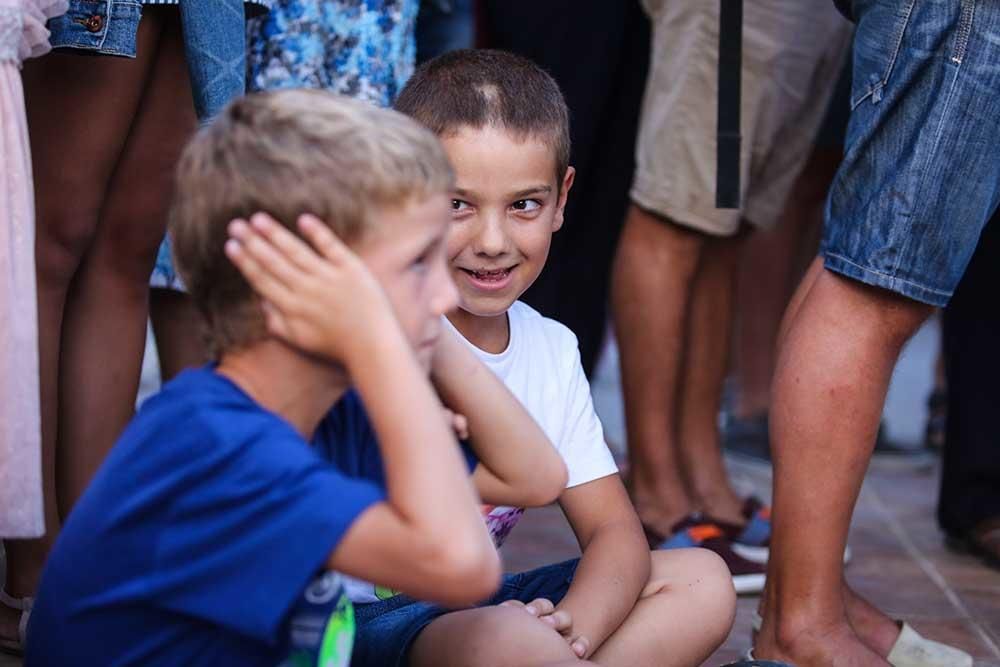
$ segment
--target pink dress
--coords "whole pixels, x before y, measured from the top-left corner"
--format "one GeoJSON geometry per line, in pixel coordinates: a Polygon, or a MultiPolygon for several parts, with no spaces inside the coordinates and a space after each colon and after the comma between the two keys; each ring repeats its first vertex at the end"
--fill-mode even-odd
{"type": "Polygon", "coordinates": [[[31,164],[19,63],[25,59],[42,55],[49,50],[46,20],[67,10],[66,0],[0,0],[0,537],[37,537],[44,533],[41,472],[36,300],[34,261],[34,201],[31,164]]]}

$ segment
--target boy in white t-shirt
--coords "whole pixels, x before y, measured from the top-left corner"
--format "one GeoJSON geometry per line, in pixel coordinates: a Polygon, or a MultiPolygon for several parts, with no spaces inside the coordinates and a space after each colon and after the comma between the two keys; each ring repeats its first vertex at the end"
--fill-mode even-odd
{"type": "MultiPolygon", "coordinates": [[[[569,165],[568,112],[558,87],[549,75],[524,58],[497,51],[478,50],[450,52],[421,66],[401,93],[396,107],[428,126],[439,136],[456,171],[452,226],[447,245],[448,260],[458,288],[460,309],[448,316],[451,325],[529,411],[564,458],[570,477],[559,502],[578,539],[582,557],[506,577],[499,593],[478,608],[452,611],[377,589],[366,599],[355,597],[358,628],[353,665],[361,667],[380,665],[480,665],[567,664],[589,660],[602,665],[700,665],[727,636],[733,620],[736,596],[724,560],[704,549],[651,552],[604,440],[580,361],[576,338],[570,330],[517,301],[543,268],[553,234],[560,226],[575,171],[569,165]],[[539,618],[537,636],[507,633],[494,605],[507,605],[510,614],[529,613],[539,618]]],[[[520,508],[486,507],[487,522],[499,546],[524,510],[520,508]]],[[[472,473],[481,491],[480,470],[472,473]]],[[[581,294],[579,298],[604,298],[595,294],[581,294]]]]}

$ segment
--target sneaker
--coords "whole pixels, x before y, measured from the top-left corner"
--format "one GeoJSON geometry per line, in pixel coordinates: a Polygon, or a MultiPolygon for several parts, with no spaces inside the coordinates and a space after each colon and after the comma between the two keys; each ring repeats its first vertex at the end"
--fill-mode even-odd
{"type": "MultiPolygon", "coordinates": [[[[758,498],[750,495],[745,501],[742,510],[742,514],[746,519],[746,523],[742,525],[734,524],[712,518],[708,520],[720,527],[731,544],[732,550],[741,557],[749,561],[763,565],[767,564],[769,557],[769,547],[771,535],[771,508],[758,498]]],[[[845,565],[850,563],[852,556],[851,548],[847,545],[843,557],[843,561],[845,565]]]]}
{"type": "Polygon", "coordinates": [[[658,535],[646,526],[646,534],[652,549],[667,549],[700,547],[712,551],[721,557],[729,568],[737,594],[760,593],[764,588],[766,570],[764,565],[747,560],[736,553],[731,542],[726,537],[723,529],[698,514],[692,514],[675,524],[669,536],[658,535]]]}
{"type": "Polygon", "coordinates": [[[749,561],[761,564],[766,564],[769,556],[769,544],[771,536],[771,508],[755,496],[750,496],[745,501],[741,513],[747,522],[742,525],[729,523],[712,518],[710,520],[721,528],[732,544],[733,551],[749,561]]]}

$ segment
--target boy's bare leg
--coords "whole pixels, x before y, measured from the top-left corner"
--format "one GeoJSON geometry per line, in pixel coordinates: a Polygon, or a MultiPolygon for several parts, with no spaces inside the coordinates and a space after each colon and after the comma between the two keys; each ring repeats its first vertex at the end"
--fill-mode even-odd
{"type": "Polygon", "coordinates": [[[494,667],[539,667],[560,664],[587,664],[579,662],[565,638],[552,628],[519,607],[493,606],[453,612],[440,617],[428,625],[420,634],[410,650],[409,666],[414,667],[472,667],[482,665],[494,667]]]}
{"type": "Polygon", "coordinates": [[[674,523],[694,509],[679,472],[676,434],[678,394],[692,285],[704,243],[703,235],[687,231],[633,205],[629,208],[613,269],[612,307],[621,360],[622,382],[627,427],[632,493],[638,514],[645,524],[664,534],[668,534],[674,523]]]}
{"type": "Polygon", "coordinates": [[[150,317],[156,342],[162,382],[167,382],[186,368],[202,365],[208,360],[208,354],[204,341],[202,320],[188,295],[174,290],[157,288],[150,291],[150,317]]]}
{"type": "Polygon", "coordinates": [[[856,599],[842,584],[842,557],[852,512],[870,458],[891,373],[903,345],[929,314],[931,308],[827,272],[815,264],[800,289],[805,291],[796,310],[790,312],[777,368],[772,413],[772,447],[775,459],[774,527],[764,608],[764,626],[756,641],[755,656],[761,659],[783,659],[805,667],[821,665],[886,665],[873,647],[891,645],[899,631],[892,620],[856,599]],[[850,623],[847,615],[868,614],[864,624],[850,623]]]}
{"type": "Polygon", "coordinates": [[[715,518],[738,524],[746,522],[742,512],[743,501],[733,489],[729,481],[719,442],[718,419],[723,385],[728,368],[733,326],[735,285],[741,246],[747,241],[744,233],[733,237],[706,239],[701,265],[696,275],[688,318],[689,326],[683,355],[684,365],[679,402],[678,450],[686,487],[697,509],[715,518]]]}
{"type": "Polygon", "coordinates": [[[723,560],[713,553],[699,549],[680,549],[653,552],[650,579],[634,609],[621,625],[590,658],[600,665],[630,667],[691,667],[702,664],[725,639],[731,629],[735,613],[736,598],[730,573],[723,560]]]}

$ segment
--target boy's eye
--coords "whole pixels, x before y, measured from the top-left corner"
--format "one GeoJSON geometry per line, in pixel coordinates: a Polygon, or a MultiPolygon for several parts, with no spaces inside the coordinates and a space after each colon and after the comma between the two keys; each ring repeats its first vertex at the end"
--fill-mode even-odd
{"type": "Polygon", "coordinates": [[[538,201],[533,199],[522,199],[524,200],[519,200],[513,203],[511,207],[515,210],[519,211],[528,212],[534,211],[540,208],[542,204],[538,201]]]}
{"type": "Polygon", "coordinates": [[[469,209],[470,207],[468,203],[458,199],[453,199],[451,203],[453,212],[460,212],[469,209]]]}

